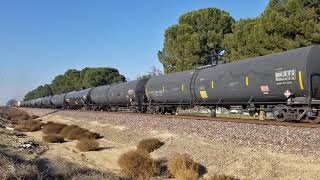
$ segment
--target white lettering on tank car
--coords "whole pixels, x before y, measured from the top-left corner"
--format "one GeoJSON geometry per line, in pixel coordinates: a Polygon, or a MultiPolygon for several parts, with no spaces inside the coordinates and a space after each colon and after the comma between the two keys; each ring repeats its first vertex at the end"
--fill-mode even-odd
{"type": "Polygon", "coordinates": [[[289,69],[291,70],[286,70],[276,71],[275,74],[275,80],[277,84],[277,85],[292,84],[292,81],[295,81],[297,78],[297,73],[296,69],[289,69]]]}

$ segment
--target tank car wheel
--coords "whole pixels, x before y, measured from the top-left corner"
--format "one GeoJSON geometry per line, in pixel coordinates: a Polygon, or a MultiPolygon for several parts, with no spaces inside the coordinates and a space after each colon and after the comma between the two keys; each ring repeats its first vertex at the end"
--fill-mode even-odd
{"type": "Polygon", "coordinates": [[[166,113],[165,108],[160,108],[159,113],[161,114],[165,114],[166,113]]]}
{"type": "Polygon", "coordinates": [[[276,110],[273,112],[274,118],[275,120],[281,122],[285,122],[286,120],[286,112],[283,110],[276,110]]]}

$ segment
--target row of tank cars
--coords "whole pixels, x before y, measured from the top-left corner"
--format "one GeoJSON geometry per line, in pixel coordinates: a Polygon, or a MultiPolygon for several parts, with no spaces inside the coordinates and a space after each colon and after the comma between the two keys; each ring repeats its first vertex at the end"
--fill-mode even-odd
{"type": "MultiPolygon", "coordinates": [[[[188,108],[196,106],[204,106],[214,110],[217,107],[223,107],[228,108],[236,105],[242,107],[252,114],[261,111],[267,111],[272,112],[275,119],[279,121],[299,121],[318,122],[319,109],[320,105],[320,45],[316,45],[308,47],[302,48],[227,64],[214,65],[193,70],[157,76],[151,78],[92,88],[21,102],[21,106],[45,108],[56,108],[79,109],[81,108],[99,110],[116,110],[119,108],[127,108],[134,112],[165,113],[175,114],[178,108],[188,108]]],[[[215,111],[211,111],[213,116],[215,111]]]]}

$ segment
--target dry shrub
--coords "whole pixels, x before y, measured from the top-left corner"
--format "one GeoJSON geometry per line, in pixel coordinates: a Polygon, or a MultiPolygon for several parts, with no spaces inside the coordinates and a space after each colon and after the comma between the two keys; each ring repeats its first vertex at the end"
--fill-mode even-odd
{"type": "Polygon", "coordinates": [[[15,120],[26,120],[30,118],[29,114],[26,112],[22,110],[14,108],[9,108],[8,110],[7,108],[6,114],[8,118],[8,119],[15,120]]]}
{"type": "Polygon", "coordinates": [[[58,123],[54,123],[50,122],[50,123],[45,124],[42,130],[43,133],[48,134],[59,134],[62,129],[66,126],[68,125],[58,123]]]}
{"type": "Polygon", "coordinates": [[[96,151],[99,147],[99,142],[98,144],[97,140],[93,139],[82,138],[84,139],[80,139],[80,141],[76,144],[76,148],[79,149],[79,150],[84,152],[89,151],[96,151]]]}
{"type": "Polygon", "coordinates": [[[87,130],[84,129],[79,127],[74,127],[76,128],[71,129],[67,135],[67,139],[72,140],[80,140],[80,139],[85,137],[83,135],[87,130]]]}
{"type": "Polygon", "coordinates": [[[15,157],[0,153],[0,179],[13,180],[34,180],[47,179],[62,180],[66,179],[79,180],[89,180],[122,179],[122,178],[111,172],[107,172],[101,171],[67,161],[66,159],[61,158],[47,159],[27,160],[21,157],[15,157]]]}
{"type": "Polygon", "coordinates": [[[199,177],[199,164],[193,161],[193,160],[189,155],[185,154],[181,155],[176,156],[174,159],[168,161],[168,169],[171,174],[178,180],[189,180],[198,179],[199,177]]]}
{"type": "Polygon", "coordinates": [[[150,139],[145,139],[139,142],[138,147],[137,145],[137,150],[140,151],[144,151],[148,153],[150,153],[164,145],[165,144],[158,139],[156,138],[148,138],[150,139]]]}
{"type": "Polygon", "coordinates": [[[75,125],[65,126],[61,131],[60,134],[61,135],[65,138],[69,139],[70,140],[79,140],[83,138],[92,139],[96,139],[100,138],[100,134],[88,131],[88,130],[81,128],[75,125]]]}
{"type": "Polygon", "coordinates": [[[98,133],[88,131],[83,134],[83,138],[94,139],[98,139],[102,136],[98,133]]]}
{"type": "Polygon", "coordinates": [[[68,135],[71,130],[79,126],[73,125],[67,125],[69,126],[65,126],[60,132],[60,136],[61,135],[65,138],[67,138],[68,135]]]}
{"type": "Polygon", "coordinates": [[[60,135],[51,134],[43,136],[43,140],[46,142],[51,143],[62,143],[64,142],[64,138],[60,135]]]}
{"type": "Polygon", "coordinates": [[[62,180],[66,179],[75,180],[107,180],[105,179],[112,180],[117,180],[122,179],[115,174],[111,172],[104,172],[93,169],[92,169],[88,167],[81,166],[78,164],[73,163],[62,158],[56,158],[54,159],[50,159],[49,168],[49,174],[51,174],[51,176],[46,176],[49,178],[43,178],[46,179],[53,179],[62,180]]]}
{"type": "Polygon", "coordinates": [[[139,151],[130,151],[121,155],[118,161],[119,165],[121,169],[124,174],[133,178],[134,179],[146,179],[155,175],[156,175],[157,171],[156,167],[155,162],[148,153],[139,151]]]}
{"type": "Polygon", "coordinates": [[[14,129],[17,131],[24,132],[32,132],[40,130],[43,124],[42,123],[38,121],[25,120],[23,121],[18,121],[18,123],[16,124],[14,129]]]}
{"type": "Polygon", "coordinates": [[[231,176],[228,176],[223,174],[220,174],[212,176],[207,180],[237,180],[237,179],[231,176]]]}
{"type": "Polygon", "coordinates": [[[0,134],[3,134],[11,136],[23,137],[26,136],[24,133],[16,131],[9,130],[1,128],[0,129],[0,134]]]}
{"type": "Polygon", "coordinates": [[[0,179],[36,179],[38,178],[37,167],[35,163],[24,161],[23,160],[20,162],[16,160],[16,159],[11,156],[9,156],[6,154],[5,153],[3,154],[0,153],[0,179]]]}

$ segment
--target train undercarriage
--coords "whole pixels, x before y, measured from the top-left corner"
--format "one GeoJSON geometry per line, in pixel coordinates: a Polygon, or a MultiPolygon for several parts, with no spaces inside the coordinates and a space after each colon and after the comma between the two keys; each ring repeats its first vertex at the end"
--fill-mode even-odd
{"type": "MultiPolygon", "coordinates": [[[[315,106],[291,105],[285,105],[285,104],[266,106],[268,105],[254,105],[245,105],[237,106],[240,112],[246,112],[252,116],[263,113],[272,113],[274,120],[282,122],[299,122],[316,123],[320,123],[320,106],[315,106]]],[[[60,109],[64,109],[90,111],[128,111],[138,113],[163,114],[176,115],[179,110],[184,109],[190,109],[196,106],[184,105],[178,105],[156,104],[142,104],[144,105],[120,106],[99,106],[95,105],[77,106],[66,106],[60,109]]],[[[218,108],[233,109],[234,107],[227,105],[223,105],[219,106],[215,105],[205,106],[209,111],[211,117],[216,117],[217,114],[216,111],[218,108]]],[[[54,106],[50,108],[55,108],[54,106]]]]}

